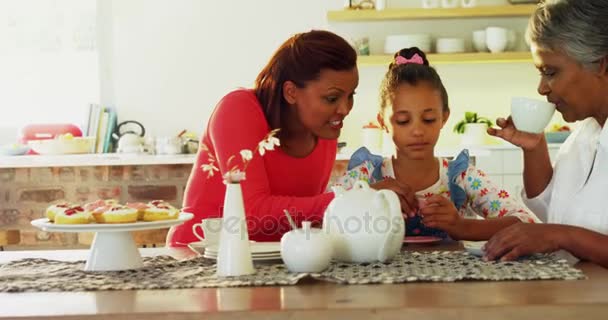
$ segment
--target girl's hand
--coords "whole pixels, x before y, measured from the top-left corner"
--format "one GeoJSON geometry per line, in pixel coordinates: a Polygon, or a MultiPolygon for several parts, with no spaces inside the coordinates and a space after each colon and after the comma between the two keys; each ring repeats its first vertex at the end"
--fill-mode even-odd
{"type": "Polygon", "coordinates": [[[544,139],[544,134],[538,134],[523,132],[516,129],[512,120],[511,115],[506,119],[502,118],[498,118],[496,122],[501,129],[492,128],[488,128],[487,132],[491,135],[501,138],[504,140],[522,148],[522,149],[526,151],[530,151],[536,149],[541,143],[544,139]]]}
{"type": "Polygon", "coordinates": [[[420,210],[420,214],[422,217],[422,221],[425,226],[440,229],[445,231],[452,237],[458,236],[463,233],[463,219],[454,205],[451,200],[441,195],[433,195],[425,201],[420,210]]]}
{"type": "Polygon", "coordinates": [[[485,255],[483,259],[488,260],[500,259],[500,261],[508,261],[516,259],[521,256],[537,253],[553,252],[559,249],[558,238],[566,232],[559,230],[560,226],[548,224],[539,224],[517,223],[496,233],[486,244],[484,248],[485,255]]]}
{"type": "Polygon", "coordinates": [[[371,188],[378,190],[385,189],[394,191],[398,195],[400,202],[402,211],[406,216],[411,217],[417,213],[418,209],[418,203],[416,198],[415,193],[409,186],[400,182],[393,178],[389,178],[370,185],[371,188]]]}

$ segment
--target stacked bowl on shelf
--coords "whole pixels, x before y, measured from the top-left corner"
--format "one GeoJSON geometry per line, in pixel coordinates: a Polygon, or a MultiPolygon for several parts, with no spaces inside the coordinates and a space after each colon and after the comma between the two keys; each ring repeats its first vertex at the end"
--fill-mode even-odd
{"type": "Polygon", "coordinates": [[[413,47],[417,47],[425,52],[431,52],[431,34],[403,34],[401,35],[388,35],[385,40],[384,51],[387,54],[393,54],[400,50],[404,48],[413,47]]]}

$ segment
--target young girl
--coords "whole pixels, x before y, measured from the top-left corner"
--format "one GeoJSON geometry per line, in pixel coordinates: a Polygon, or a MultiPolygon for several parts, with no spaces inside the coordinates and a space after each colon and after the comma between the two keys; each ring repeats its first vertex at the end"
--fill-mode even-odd
{"type": "Polygon", "coordinates": [[[388,160],[371,154],[364,147],[356,151],[349,162],[348,171],[337,183],[349,189],[357,179],[368,181],[373,188],[400,190],[406,185],[415,193],[419,206],[407,213],[406,232],[408,236],[430,235],[443,236],[448,235],[453,239],[476,240],[487,240],[499,230],[519,222],[533,223],[540,221],[527,208],[515,201],[507,191],[496,187],[482,171],[469,164],[468,153],[465,149],[451,162],[434,156],[434,148],[440,133],[450,114],[447,93],[436,70],[430,66],[423,52],[416,47],[399,50],[385,77],[381,89],[381,108],[378,118],[380,123],[392,136],[396,149],[396,155],[388,160]],[[486,219],[467,219],[471,212],[486,219]]]}

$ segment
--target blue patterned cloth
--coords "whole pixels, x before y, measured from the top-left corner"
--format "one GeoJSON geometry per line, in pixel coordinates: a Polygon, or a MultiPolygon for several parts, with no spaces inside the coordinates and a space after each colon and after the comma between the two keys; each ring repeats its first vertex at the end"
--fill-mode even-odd
{"type": "MultiPolygon", "coordinates": [[[[469,153],[467,149],[464,149],[455,159],[449,162],[447,174],[448,174],[449,182],[448,188],[450,192],[450,197],[456,208],[460,208],[466,201],[466,193],[464,189],[457,184],[457,179],[462,172],[466,171],[469,165],[469,153]]],[[[419,214],[406,219],[406,235],[417,236],[433,236],[447,239],[448,235],[445,231],[438,229],[426,227],[422,222],[422,218],[419,214]]]]}
{"type": "Polygon", "coordinates": [[[381,171],[383,160],[382,156],[372,154],[366,147],[361,147],[353,153],[348,163],[347,170],[351,170],[356,167],[368,161],[372,163],[374,169],[371,174],[370,184],[383,180],[382,172],[381,171]]]}

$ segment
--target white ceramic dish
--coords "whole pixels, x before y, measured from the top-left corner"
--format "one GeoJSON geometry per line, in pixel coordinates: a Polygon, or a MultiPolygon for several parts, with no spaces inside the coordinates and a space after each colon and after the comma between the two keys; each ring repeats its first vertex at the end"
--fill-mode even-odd
{"type": "MultiPolygon", "coordinates": [[[[252,259],[254,262],[259,261],[266,261],[281,260],[281,258],[280,253],[279,255],[269,256],[265,256],[261,257],[255,256],[252,255],[252,259]]],[[[203,257],[208,259],[217,260],[217,255],[203,254],[203,257]]]]}
{"type": "Polygon", "coordinates": [[[94,153],[95,137],[74,137],[68,139],[60,138],[56,139],[36,140],[29,141],[28,143],[32,150],[37,153],[43,155],[75,154],[79,154],[94,153]]]}
{"type": "MultiPolygon", "coordinates": [[[[250,244],[250,250],[252,255],[269,254],[280,254],[280,242],[254,242],[250,244]]],[[[208,253],[217,255],[219,250],[219,244],[212,244],[205,248],[205,253],[208,253]]]]}
{"type": "MultiPolygon", "coordinates": [[[[277,248],[280,250],[280,242],[257,242],[251,241],[250,244],[251,244],[250,248],[252,255],[252,261],[260,261],[281,260],[281,255],[277,248]]],[[[200,241],[187,244],[191,249],[197,252],[202,255],[206,258],[216,260],[218,256],[218,246],[216,243],[207,245],[205,241],[200,241]]]]}
{"type": "Polygon", "coordinates": [[[14,156],[23,155],[27,153],[30,149],[30,147],[26,145],[14,144],[10,144],[12,145],[4,145],[0,146],[0,155],[5,156],[14,156]]]}
{"type": "Polygon", "coordinates": [[[164,228],[180,224],[190,219],[194,216],[189,213],[180,213],[178,219],[170,220],[151,221],[149,222],[139,221],[134,223],[112,224],[101,224],[97,223],[81,224],[67,225],[69,224],[55,224],[51,222],[46,218],[37,219],[32,221],[31,224],[45,231],[52,232],[114,232],[135,231],[164,228]]]}
{"type": "Polygon", "coordinates": [[[463,38],[440,38],[436,40],[436,53],[458,53],[465,52],[465,42],[463,38]]]}
{"type": "Polygon", "coordinates": [[[47,218],[38,219],[31,222],[32,225],[45,231],[54,232],[96,232],[84,269],[86,271],[113,271],[139,268],[143,266],[141,256],[130,232],[133,231],[166,228],[171,226],[178,225],[193,218],[193,214],[189,213],[180,213],[178,219],[149,222],[141,222],[122,224],[100,224],[58,225],[51,223],[47,218]]]}
{"type": "Polygon", "coordinates": [[[473,255],[480,257],[484,256],[483,246],[488,242],[486,241],[462,241],[464,247],[466,251],[473,255]]]}
{"type": "Polygon", "coordinates": [[[431,50],[431,34],[402,34],[400,35],[388,35],[385,39],[384,52],[387,54],[393,54],[398,51],[404,48],[413,47],[417,47],[428,54],[431,50]]]}

